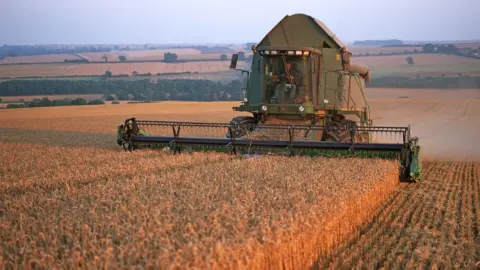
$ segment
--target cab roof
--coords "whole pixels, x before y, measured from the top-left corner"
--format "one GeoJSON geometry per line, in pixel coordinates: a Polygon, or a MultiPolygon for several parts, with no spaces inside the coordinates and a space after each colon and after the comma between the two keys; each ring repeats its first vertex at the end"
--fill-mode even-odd
{"type": "Polygon", "coordinates": [[[310,47],[318,49],[327,48],[331,48],[340,49],[345,46],[325,24],[319,20],[308,15],[299,13],[300,14],[288,15],[286,16],[270,30],[270,31],[261,41],[258,45],[258,47],[262,46],[273,47],[310,47]]]}

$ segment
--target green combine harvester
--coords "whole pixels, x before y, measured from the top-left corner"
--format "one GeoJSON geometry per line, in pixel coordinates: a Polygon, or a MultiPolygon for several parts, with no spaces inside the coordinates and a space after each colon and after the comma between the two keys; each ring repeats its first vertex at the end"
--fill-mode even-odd
{"type": "Polygon", "coordinates": [[[410,127],[373,126],[370,116],[370,108],[364,92],[366,82],[370,81],[370,72],[367,66],[350,63],[351,54],[343,43],[319,20],[303,14],[296,14],[283,18],[256,46],[252,46],[253,59],[250,70],[237,69],[238,54],[233,54],[230,66],[230,70],[237,70],[247,74],[247,82],[244,99],[240,106],[232,107],[234,111],[250,113],[250,116],[237,116],[228,123],[208,123],[142,120],[131,118],[118,126],[117,143],[129,151],[145,147],[161,148],[176,153],[184,151],[207,151],[211,150],[247,154],[278,154],[347,157],[379,157],[399,160],[401,167],[400,178],[409,181],[421,181],[421,166],[419,152],[418,138],[411,136],[410,127]]]}

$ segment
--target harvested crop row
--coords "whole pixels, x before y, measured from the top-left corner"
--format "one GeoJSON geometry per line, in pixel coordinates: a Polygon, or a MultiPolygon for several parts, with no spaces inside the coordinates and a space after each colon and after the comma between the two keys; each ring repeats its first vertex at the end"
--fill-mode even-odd
{"type": "Polygon", "coordinates": [[[350,236],[358,225],[375,213],[375,207],[397,186],[397,165],[391,161],[381,160],[269,157],[258,159],[207,158],[211,154],[200,154],[193,158],[188,155],[173,156],[156,152],[140,151],[132,153],[100,152],[96,154],[84,149],[61,149],[43,150],[34,148],[30,154],[24,151],[13,158],[24,157],[35,165],[19,167],[12,161],[6,167],[10,174],[2,173],[2,181],[21,190],[23,186],[16,185],[13,177],[22,178],[37,170],[35,181],[49,187],[40,190],[40,185],[27,185],[24,192],[13,192],[7,185],[1,194],[0,248],[3,252],[3,263],[13,266],[79,267],[83,268],[102,267],[152,266],[159,269],[168,264],[171,268],[231,268],[263,269],[268,267],[305,268],[312,264],[319,253],[328,253],[344,238],[350,236]],[[70,177],[70,173],[90,175],[85,164],[96,168],[89,181],[84,181],[84,177],[70,177]],[[182,163],[193,159],[212,160],[207,163],[199,162],[182,168],[182,163]],[[69,185],[55,185],[64,178],[68,180],[69,185]],[[85,167],[76,172],[76,166],[85,167]],[[173,166],[169,171],[161,169],[173,166]],[[120,173],[107,176],[115,171],[120,173]],[[34,160],[43,155],[42,160],[34,160]],[[64,173],[58,172],[61,167],[64,173]]]}
{"type": "Polygon", "coordinates": [[[373,222],[361,228],[360,233],[350,242],[343,245],[337,252],[327,259],[320,259],[317,265],[322,268],[356,267],[363,268],[384,268],[389,269],[399,265],[404,265],[409,268],[417,267],[426,268],[461,268],[474,269],[475,265],[480,263],[480,244],[479,240],[480,222],[479,208],[480,204],[480,191],[479,168],[472,162],[450,162],[424,161],[424,182],[420,184],[408,185],[398,190],[383,208],[379,210],[373,222]]]}

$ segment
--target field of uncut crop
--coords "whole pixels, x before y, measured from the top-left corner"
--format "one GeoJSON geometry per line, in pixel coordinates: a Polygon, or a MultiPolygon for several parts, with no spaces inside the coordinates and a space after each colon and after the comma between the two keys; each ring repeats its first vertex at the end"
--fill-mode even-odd
{"type": "Polygon", "coordinates": [[[375,160],[375,166],[367,166],[371,161],[353,159],[349,160],[273,157],[259,159],[242,159],[227,155],[213,154],[173,155],[151,151],[123,152],[118,150],[87,147],[48,147],[32,144],[0,143],[0,156],[4,161],[0,173],[0,250],[0,264],[8,267],[121,267],[131,265],[160,268],[165,266],[263,269],[268,266],[308,267],[320,253],[329,253],[340,240],[350,235],[356,227],[373,214],[375,209],[397,185],[396,165],[390,161],[375,160]]]}
{"type": "Polygon", "coordinates": [[[375,160],[376,166],[366,166],[373,161],[357,159],[350,160],[274,157],[267,157],[246,159],[225,154],[205,153],[174,155],[156,151],[125,152],[115,145],[115,126],[133,114],[155,119],[159,116],[189,119],[196,112],[198,120],[220,121],[227,116],[218,114],[222,103],[204,103],[190,104],[188,109],[174,115],[168,112],[182,103],[168,102],[158,104],[94,106],[90,108],[75,107],[8,110],[1,111],[0,158],[4,161],[0,171],[0,265],[16,267],[120,267],[128,265],[153,266],[157,268],[167,265],[233,268],[263,269],[268,265],[306,268],[314,263],[319,254],[329,254],[335,246],[354,232],[355,228],[372,216],[379,205],[398,184],[398,165],[391,161],[375,160]]]}

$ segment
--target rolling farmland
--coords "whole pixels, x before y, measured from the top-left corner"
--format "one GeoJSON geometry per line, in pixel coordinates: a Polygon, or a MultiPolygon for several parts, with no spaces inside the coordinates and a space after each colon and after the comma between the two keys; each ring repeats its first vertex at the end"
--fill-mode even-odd
{"type": "MultiPolygon", "coordinates": [[[[350,45],[349,50],[355,55],[360,54],[364,55],[368,53],[371,55],[383,53],[384,54],[401,53],[405,53],[405,51],[410,52],[414,52],[415,50],[418,52],[422,52],[424,46],[399,46],[397,47],[393,46],[389,47],[375,46],[360,46],[350,45]]],[[[471,48],[476,49],[480,47],[480,43],[478,42],[459,43],[451,42],[446,42],[444,43],[452,44],[456,47],[460,49],[467,48],[471,48]]],[[[423,43],[428,43],[427,41],[423,43]]]]}
{"type": "MultiPolygon", "coordinates": [[[[179,60],[191,60],[214,59],[220,59],[220,53],[214,53],[202,54],[200,50],[194,49],[175,49],[153,50],[129,51],[125,51],[102,53],[93,52],[91,53],[85,53],[79,54],[84,57],[90,61],[105,61],[101,58],[105,55],[107,56],[109,62],[119,62],[119,56],[124,56],[130,61],[148,61],[155,60],[159,61],[164,60],[164,53],[168,53],[168,52],[177,54],[179,60]]],[[[228,54],[228,56],[232,53],[228,54]]]]}
{"type": "Polygon", "coordinates": [[[81,58],[73,54],[50,54],[48,55],[43,55],[27,56],[7,57],[3,59],[0,59],[0,64],[8,64],[29,63],[43,63],[60,62],[64,62],[65,59],[70,60],[80,60],[81,58]]]}
{"type": "MultiPolygon", "coordinates": [[[[107,70],[111,71],[113,75],[126,74],[131,75],[135,70],[140,74],[150,73],[154,75],[158,73],[168,73],[197,72],[201,73],[206,72],[216,72],[229,70],[229,61],[211,61],[209,62],[197,62],[175,63],[164,63],[160,62],[148,63],[106,63],[84,64],[56,64],[34,65],[18,65],[0,66],[0,77],[43,77],[66,76],[86,76],[103,75],[107,70]]],[[[239,66],[246,65],[239,61],[239,66]]]]}
{"type": "MultiPolygon", "coordinates": [[[[199,50],[187,49],[179,49],[179,60],[210,60],[204,62],[200,61],[180,63],[146,62],[134,62],[118,63],[118,53],[110,53],[108,63],[67,63],[32,65],[0,65],[0,78],[33,77],[78,76],[85,76],[102,75],[106,70],[110,70],[114,75],[123,74],[130,74],[134,71],[143,74],[150,73],[154,75],[158,73],[179,73],[188,72],[211,73],[228,71],[230,61],[212,61],[220,58],[220,54],[201,54],[199,50]]],[[[480,60],[452,55],[432,54],[412,54],[407,55],[372,56],[364,57],[353,57],[353,62],[367,65],[372,71],[372,77],[393,76],[403,76],[414,77],[418,74],[423,77],[428,76],[458,76],[459,73],[478,76],[480,72],[480,60]],[[407,64],[405,58],[411,56],[414,60],[414,65],[407,64]]],[[[140,61],[149,60],[163,60],[163,53],[158,53],[162,50],[152,50],[150,51],[128,51],[132,55],[126,57],[130,60],[140,61]]],[[[92,57],[93,61],[102,61],[103,53],[90,53],[84,55],[92,57]]],[[[239,62],[240,67],[249,68],[245,62],[239,62]]],[[[55,57],[55,54],[50,56],[38,56],[39,58],[46,57],[55,57]]],[[[252,54],[247,51],[246,56],[252,54]]],[[[11,61],[7,58],[3,61],[11,61]]]]}
{"type": "Polygon", "coordinates": [[[464,43],[459,43],[453,44],[458,48],[471,48],[476,49],[480,48],[480,42],[468,42],[464,43]]]}
{"type": "Polygon", "coordinates": [[[397,165],[387,160],[374,160],[295,157],[264,157],[247,159],[215,153],[203,153],[172,155],[159,151],[142,150],[131,153],[122,151],[115,143],[115,127],[127,118],[224,122],[239,114],[230,110],[238,102],[166,102],[147,104],[102,105],[0,110],[0,155],[6,164],[0,170],[0,250],[0,265],[34,267],[112,267],[135,266],[159,268],[166,264],[187,267],[237,268],[262,269],[268,264],[287,268],[330,267],[391,267],[400,264],[410,266],[472,268],[480,259],[478,233],[480,224],[479,207],[480,169],[475,161],[480,161],[480,152],[472,136],[476,131],[472,123],[479,122],[480,92],[473,90],[367,89],[375,125],[412,125],[413,136],[419,136],[424,158],[424,182],[416,184],[398,183],[396,176],[397,165]],[[449,124],[455,128],[445,130],[449,124]]]}
{"type": "Polygon", "coordinates": [[[379,54],[381,53],[386,54],[399,53],[403,53],[406,51],[410,52],[414,52],[416,50],[421,52],[423,47],[422,46],[414,47],[388,47],[368,46],[352,46],[348,48],[352,53],[354,55],[362,54],[364,55],[368,53],[369,54],[379,54]]]}
{"type": "MultiPolygon", "coordinates": [[[[216,59],[219,60],[222,53],[202,53],[200,50],[187,48],[180,48],[178,49],[169,49],[147,50],[131,50],[107,52],[93,52],[74,54],[51,54],[45,55],[23,56],[7,57],[3,59],[0,59],[0,64],[17,64],[22,63],[26,64],[29,63],[33,64],[38,63],[49,63],[64,62],[65,59],[70,60],[75,60],[86,59],[91,62],[103,62],[106,60],[102,57],[107,56],[107,62],[120,62],[119,56],[125,56],[128,61],[164,61],[164,53],[168,53],[168,52],[177,54],[179,60],[212,60],[216,59]]],[[[230,58],[231,53],[224,53],[230,58]]]]}
{"type": "Polygon", "coordinates": [[[418,74],[423,77],[428,76],[440,76],[443,74],[446,76],[456,76],[460,73],[466,74],[476,75],[480,74],[480,59],[475,59],[451,55],[433,54],[412,54],[410,55],[374,56],[352,58],[354,63],[360,63],[369,67],[372,71],[372,77],[393,76],[415,76],[418,74]],[[409,65],[405,59],[410,56],[414,59],[414,65],[409,65]]]}

